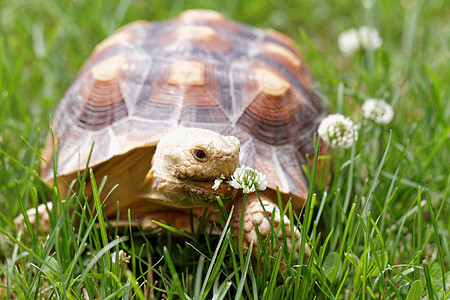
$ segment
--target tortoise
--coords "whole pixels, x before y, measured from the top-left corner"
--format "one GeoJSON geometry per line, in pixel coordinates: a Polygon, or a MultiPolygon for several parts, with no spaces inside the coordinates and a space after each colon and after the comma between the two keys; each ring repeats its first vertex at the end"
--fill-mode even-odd
{"type": "MultiPolygon", "coordinates": [[[[318,88],[302,59],[292,39],[274,30],[256,28],[229,20],[216,11],[202,10],[189,10],[170,20],[154,22],[138,21],[124,26],[98,45],[61,101],[52,121],[53,135],[49,135],[43,153],[44,162],[41,168],[41,176],[45,182],[52,183],[55,170],[58,176],[57,183],[62,194],[67,193],[70,182],[89,165],[97,178],[108,177],[101,198],[118,184],[117,188],[111,193],[104,204],[105,216],[116,219],[118,202],[120,206],[120,219],[126,221],[128,209],[133,219],[145,230],[157,226],[152,220],[160,221],[184,231],[190,231],[190,211],[196,216],[202,215],[206,207],[213,210],[218,204],[217,196],[221,198],[227,209],[235,208],[231,223],[233,229],[239,228],[243,193],[224,183],[216,190],[212,189],[215,179],[221,177],[228,180],[238,166],[248,166],[266,175],[267,189],[259,193],[262,203],[254,193],[248,195],[244,216],[244,247],[257,239],[254,224],[258,225],[262,237],[269,235],[270,227],[261,203],[270,217],[275,212],[275,222],[281,222],[277,200],[277,187],[285,204],[290,198],[294,209],[300,210],[307,196],[308,182],[302,168],[314,153],[313,137],[321,120],[327,113],[326,106],[317,93],[318,88]],[[55,143],[58,155],[54,159],[52,148],[55,143]]],[[[286,230],[291,230],[289,220],[285,218],[286,230]]]]}

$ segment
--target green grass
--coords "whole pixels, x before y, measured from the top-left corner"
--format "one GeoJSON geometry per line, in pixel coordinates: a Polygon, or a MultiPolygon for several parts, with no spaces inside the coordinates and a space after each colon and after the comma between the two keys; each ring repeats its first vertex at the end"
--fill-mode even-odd
{"type": "MultiPolygon", "coordinates": [[[[440,0],[373,0],[373,7],[366,8],[358,1],[293,1],[208,1],[204,0],[186,1],[66,1],[0,0],[0,294],[0,298],[39,299],[59,298],[80,299],[85,295],[107,299],[143,299],[147,297],[181,299],[299,299],[422,299],[443,299],[450,296],[450,196],[450,141],[450,100],[448,59],[450,2],[440,0]],[[219,238],[209,235],[204,224],[188,237],[181,239],[169,230],[143,233],[134,229],[122,234],[95,224],[104,217],[89,211],[78,214],[68,214],[69,207],[78,207],[83,201],[82,189],[68,201],[61,203],[61,196],[38,179],[39,157],[49,126],[50,117],[63,94],[96,44],[122,25],[137,19],[159,20],[175,16],[182,10],[194,7],[213,8],[236,20],[257,26],[274,28],[294,38],[322,90],[332,112],[340,112],[361,123],[358,141],[352,149],[334,152],[334,156],[321,158],[334,161],[334,172],[329,184],[323,184],[321,177],[313,178],[308,204],[298,223],[304,238],[299,242],[308,244],[312,252],[310,260],[303,260],[304,253],[290,253],[282,240],[280,255],[274,255],[272,243],[259,242],[259,261],[252,261],[239,245],[239,235],[228,230],[227,219],[222,220],[223,234],[219,238]],[[377,27],[385,44],[375,53],[361,52],[345,58],[338,50],[336,40],[340,32],[366,24],[377,27]],[[31,230],[28,238],[19,236],[12,220],[25,209],[50,200],[60,206],[61,218],[52,213],[50,235],[43,236],[31,230]],[[383,98],[394,106],[395,114],[393,122],[383,127],[362,119],[360,107],[366,97],[383,98]],[[113,263],[111,254],[124,249],[131,257],[129,265],[113,263]]],[[[284,211],[297,225],[297,215],[288,206],[284,211]]],[[[97,197],[96,202],[99,207],[102,200],[97,197]]]]}

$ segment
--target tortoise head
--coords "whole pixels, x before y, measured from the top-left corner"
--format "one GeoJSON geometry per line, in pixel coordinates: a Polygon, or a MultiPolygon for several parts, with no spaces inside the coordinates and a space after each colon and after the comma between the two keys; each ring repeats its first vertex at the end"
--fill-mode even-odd
{"type": "Polygon", "coordinates": [[[151,173],[153,177],[154,187],[158,193],[163,193],[167,205],[180,207],[213,206],[217,205],[217,196],[224,202],[231,201],[237,191],[227,184],[221,184],[218,189],[213,190],[214,181],[218,178],[229,180],[234,171],[239,165],[239,154],[240,144],[237,138],[230,136],[225,136],[209,130],[197,128],[179,128],[163,136],[159,142],[153,157],[151,173]]]}

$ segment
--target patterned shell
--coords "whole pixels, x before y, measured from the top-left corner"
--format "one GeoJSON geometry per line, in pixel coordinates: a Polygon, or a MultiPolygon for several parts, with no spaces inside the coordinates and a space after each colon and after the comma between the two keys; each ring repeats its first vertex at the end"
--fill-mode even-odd
{"type": "MultiPolygon", "coordinates": [[[[84,169],[92,146],[95,141],[89,165],[94,166],[138,147],[155,146],[162,135],[177,127],[199,127],[238,137],[241,141],[240,164],[252,167],[264,173],[268,181],[268,187],[274,189],[279,186],[280,192],[305,199],[308,184],[301,166],[307,163],[306,154],[314,154],[313,135],[326,111],[324,103],[316,96],[317,88],[301,58],[293,41],[286,36],[270,29],[260,29],[228,20],[218,12],[201,10],[190,10],[171,20],[159,22],[138,21],[125,26],[99,44],[62,100],[53,119],[52,128],[59,153],[57,173],[62,176],[84,169]]],[[[48,162],[52,162],[52,143],[49,137],[43,155],[48,162]]],[[[42,177],[47,181],[53,177],[53,171],[47,164],[43,164],[42,177]]]]}

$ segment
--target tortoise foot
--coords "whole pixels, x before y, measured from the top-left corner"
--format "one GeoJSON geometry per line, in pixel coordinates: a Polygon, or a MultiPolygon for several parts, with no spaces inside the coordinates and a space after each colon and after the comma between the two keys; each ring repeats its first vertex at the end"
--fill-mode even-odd
{"type": "MultiPolygon", "coordinates": [[[[32,227],[34,227],[38,225],[38,229],[39,233],[45,234],[49,233],[50,229],[50,222],[49,213],[52,209],[52,201],[47,203],[41,204],[36,208],[31,208],[26,211],[27,216],[30,222],[32,227]],[[37,219],[39,223],[37,225],[37,219]]],[[[23,231],[25,227],[25,220],[24,215],[18,215],[14,220],[14,224],[19,231],[23,231]]]]}
{"type": "MultiPolygon", "coordinates": [[[[294,248],[298,248],[301,240],[301,234],[295,225],[291,227],[291,220],[286,216],[281,217],[279,206],[272,202],[261,197],[262,206],[256,196],[249,198],[245,209],[243,225],[243,247],[248,249],[252,243],[253,245],[252,255],[257,258],[260,252],[258,249],[261,245],[265,245],[268,238],[273,242],[274,255],[277,256],[281,246],[289,252],[294,248]],[[283,240],[283,229],[286,234],[286,245],[283,240]],[[258,243],[258,231],[261,239],[261,243],[258,243]],[[273,219],[273,225],[271,223],[273,219]]],[[[305,251],[307,257],[310,254],[309,250],[306,246],[305,251]]],[[[300,249],[296,249],[296,257],[300,249]]],[[[237,223],[237,228],[239,228],[239,223],[237,223]]]]}

